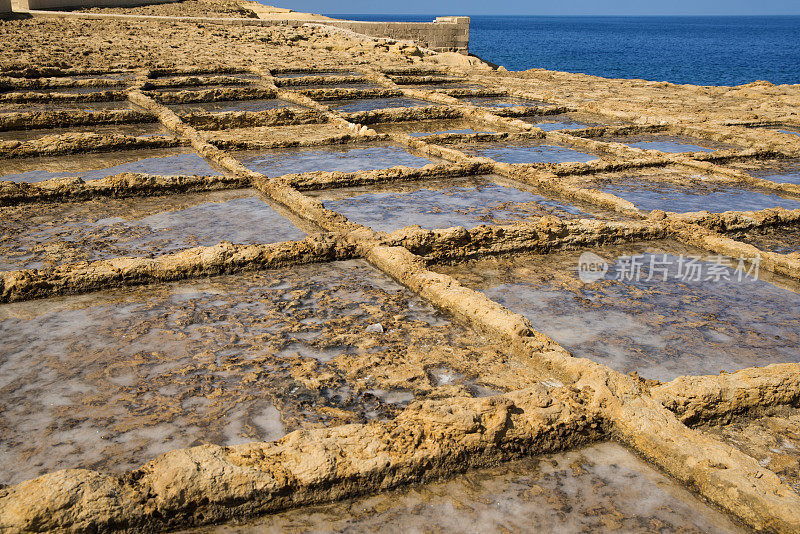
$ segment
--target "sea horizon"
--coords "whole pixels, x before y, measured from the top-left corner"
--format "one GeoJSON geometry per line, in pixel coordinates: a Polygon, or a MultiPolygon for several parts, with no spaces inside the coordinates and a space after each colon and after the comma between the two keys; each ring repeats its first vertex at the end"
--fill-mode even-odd
{"type": "MultiPolygon", "coordinates": [[[[470,33],[470,52],[484,60],[515,71],[537,68],[615,78],[640,79],[685,84],[720,86],[735,86],[763,80],[776,84],[796,84],[800,81],[800,15],[477,15],[464,15],[472,18],[470,33]]],[[[332,17],[371,21],[426,22],[447,14],[324,14],[332,17]]]]}

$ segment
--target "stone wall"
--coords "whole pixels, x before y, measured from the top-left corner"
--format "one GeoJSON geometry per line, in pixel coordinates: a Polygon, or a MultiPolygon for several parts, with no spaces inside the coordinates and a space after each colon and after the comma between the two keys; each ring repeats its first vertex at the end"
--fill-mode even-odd
{"type": "Polygon", "coordinates": [[[422,46],[438,51],[452,51],[468,54],[470,17],[439,17],[431,23],[389,22],[331,21],[324,21],[323,23],[374,37],[388,37],[403,40],[411,40],[422,46]]]}

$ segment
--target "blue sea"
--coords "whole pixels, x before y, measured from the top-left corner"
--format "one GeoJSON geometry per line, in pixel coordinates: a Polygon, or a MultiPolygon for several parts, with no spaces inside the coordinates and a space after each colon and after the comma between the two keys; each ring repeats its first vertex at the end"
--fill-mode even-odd
{"type": "MultiPolygon", "coordinates": [[[[737,85],[764,79],[776,84],[800,84],[800,16],[743,17],[584,17],[494,16],[474,16],[470,30],[470,52],[488,61],[513,70],[540,68],[618,78],[632,78],[704,85],[737,85]]],[[[361,15],[332,15],[357,20],[415,21],[430,22],[435,16],[361,15]]]]}

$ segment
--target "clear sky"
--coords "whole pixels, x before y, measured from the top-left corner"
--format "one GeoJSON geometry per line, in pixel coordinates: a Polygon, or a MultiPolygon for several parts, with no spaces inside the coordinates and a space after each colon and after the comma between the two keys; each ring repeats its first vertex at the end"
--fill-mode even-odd
{"type": "Polygon", "coordinates": [[[508,0],[496,3],[483,0],[401,0],[397,1],[351,0],[328,1],[318,0],[258,0],[263,3],[312,13],[405,14],[468,15],[684,15],[800,15],[800,0],[673,0],[656,2],[649,0],[508,0]]]}

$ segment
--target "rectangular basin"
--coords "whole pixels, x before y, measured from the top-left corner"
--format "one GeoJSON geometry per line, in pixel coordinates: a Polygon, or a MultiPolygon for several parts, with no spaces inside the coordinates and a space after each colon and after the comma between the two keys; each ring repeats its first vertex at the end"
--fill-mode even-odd
{"type": "Polygon", "coordinates": [[[309,194],[323,201],[327,208],[339,212],[354,222],[371,227],[375,230],[389,232],[411,225],[418,225],[430,230],[460,226],[471,229],[482,224],[490,225],[509,224],[520,221],[535,220],[543,216],[553,216],[565,219],[594,218],[592,214],[570,204],[557,201],[535,193],[529,188],[499,177],[492,175],[389,184],[312,192],[309,194]]]}
{"type": "Polygon", "coordinates": [[[78,202],[30,204],[0,208],[4,238],[0,244],[0,270],[42,269],[57,265],[125,256],[155,256],[198,246],[212,246],[224,241],[239,244],[269,243],[301,239],[306,235],[283,216],[254,190],[228,190],[217,192],[121,199],[101,199],[78,202]]]}
{"type": "Polygon", "coordinates": [[[332,171],[351,172],[374,169],[382,169],[400,165],[415,167],[422,167],[433,162],[430,159],[413,155],[402,147],[381,143],[357,145],[352,144],[312,147],[258,150],[237,152],[235,156],[251,170],[271,176],[319,171],[334,172],[332,171]]]}
{"type": "Polygon", "coordinates": [[[278,439],[288,431],[392,418],[412,400],[447,395],[471,397],[482,393],[472,385],[503,391],[545,378],[531,369],[503,369],[504,351],[442,316],[426,303],[361,260],[303,266],[4,305],[0,306],[0,328],[4,337],[0,352],[0,386],[3,438],[0,442],[0,484],[13,484],[57,469],[83,467],[119,473],[136,467],[168,450],[205,444],[227,445],[278,439]],[[428,370],[449,368],[455,378],[445,385],[435,383],[428,370]]]}
{"type": "Polygon", "coordinates": [[[159,175],[187,175],[210,176],[222,174],[210,166],[206,161],[189,148],[179,148],[135,150],[53,157],[43,157],[7,160],[3,162],[0,177],[0,181],[8,181],[33,183],[55,178],[78,177],[86,181],[99,179],[125,172],[159,175]]]}
{"type": "Polygon", "coordinates": [[[785,362],[800,362],[800,283],[770,274],[761,269],[756,273],[748,262],[738,271],[738,258],[715,259],[714,255],[670,241],[664,241],[558,251],[545,255],[522,255],[512,258],[489,258],[453,266],[438,266],[437,270],[451,275],[510,309],[527,317],[536,329],[550,336],[576,356],[588,358],[624,373],[635,371],[645,378],[667,381],[682,375],[702,375],[785,362]],[[586,266],[598,266],[592,273],[586,266]]]}

